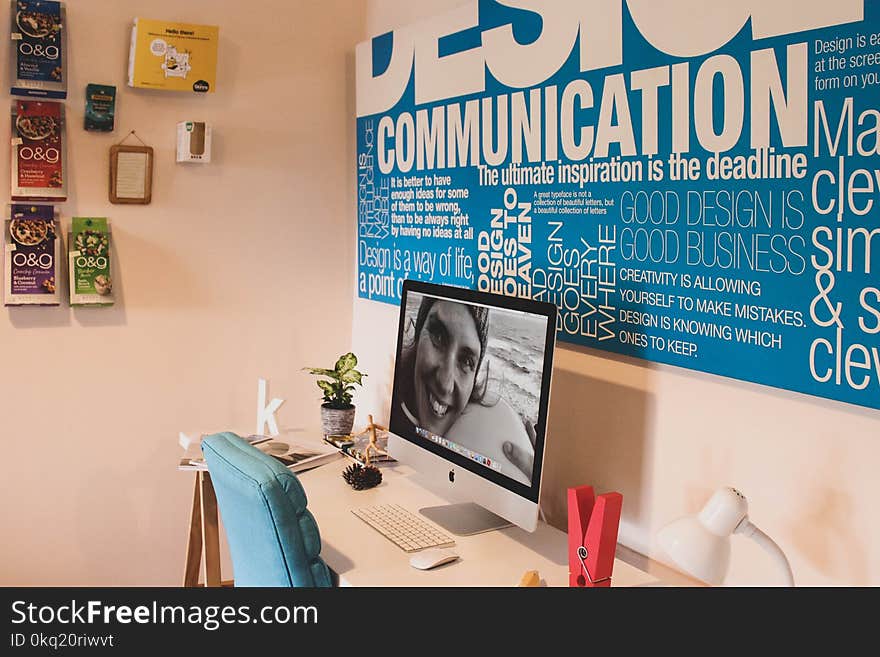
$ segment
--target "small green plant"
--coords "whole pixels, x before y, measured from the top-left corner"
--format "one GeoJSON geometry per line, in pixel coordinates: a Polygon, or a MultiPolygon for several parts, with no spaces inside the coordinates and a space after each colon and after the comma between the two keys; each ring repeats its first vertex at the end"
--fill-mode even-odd
{"type": "Polygon", "coordinates": [[[366,375],[356,370],[357,358],[353,353],[347,353],[339,358],[336,363],[334,369],[316,368],[303,368],[314,375],[327,378],[318,378],[317,383],[318,387],[322,390],[324,403],[329,408],[345,410],[351,407],[352,393],[355,389],[355,384],[362,385],[362,380],[366,375]]]}

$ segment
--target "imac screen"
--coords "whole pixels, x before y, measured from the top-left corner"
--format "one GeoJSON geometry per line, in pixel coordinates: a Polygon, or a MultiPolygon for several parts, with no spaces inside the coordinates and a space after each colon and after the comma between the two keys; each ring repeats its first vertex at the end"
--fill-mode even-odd
{"type": "Polygon", "coordinates": [[[395,376],[394,429],[409,439],[427,441],[520,484],[531,487],[536,458],[543,446],[542,389],[548,334],[548,316],[436,296],[410,290],[406,296],[395,376]]]}

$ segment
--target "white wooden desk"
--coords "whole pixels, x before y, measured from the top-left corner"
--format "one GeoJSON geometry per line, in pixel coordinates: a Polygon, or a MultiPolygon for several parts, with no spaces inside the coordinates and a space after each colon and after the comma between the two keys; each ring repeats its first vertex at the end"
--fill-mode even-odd
{"type": "MultiPolygon", "coordinates": [[[[525,571],[536,570],[548,586],[568,586],[567,534],[541,522],[536,532],[530,533],[514,527],[466,537],[455,536],[458,561],[427,571],[417,570],[409,565],[409,555],[350,512],[355,508],[390,503],[398,504],[413,513],[424,507],[445,504],[449,502],[421,485],[413,470],[405,466],[382,467],[383,481],[377,488],[357,492],[342,480],[341,473],[352,461],[341,459],[298,475],[307,493],[308,508],[317,520],[322,540],[322,558],[339,576],[341,586],[517,586],[525,571]]],[[[659,579],[616,558],[612,578],[612,586],[659,585],[659,579]]]]}

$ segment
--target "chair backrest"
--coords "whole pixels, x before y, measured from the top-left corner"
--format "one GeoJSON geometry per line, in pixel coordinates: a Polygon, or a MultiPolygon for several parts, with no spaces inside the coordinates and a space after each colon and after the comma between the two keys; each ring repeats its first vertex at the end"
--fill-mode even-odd
{"type": "Polygon", "coordinates": [[[217,497],[219,510],[226,532],[233,564],[235,586],[294,587],[332,586],[330,571],[320,556],[321,542],[318,527],[312,515],[307,509],[307,498],[298,477],[279,462],[232,433],[220,433],[204,438],[202,448],[217,497]]]}

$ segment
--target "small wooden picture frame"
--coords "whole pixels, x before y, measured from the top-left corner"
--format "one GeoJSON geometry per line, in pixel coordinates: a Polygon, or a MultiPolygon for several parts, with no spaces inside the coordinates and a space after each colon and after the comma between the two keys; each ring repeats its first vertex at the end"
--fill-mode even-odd
{"type": "Polygon", "coordinates": [[[112,204],[149,204],[151,200],[152,174],[153,164],[153,148],[148,146],[113,145],[110,150],[110,178],[109,199],[112,204]]]}

